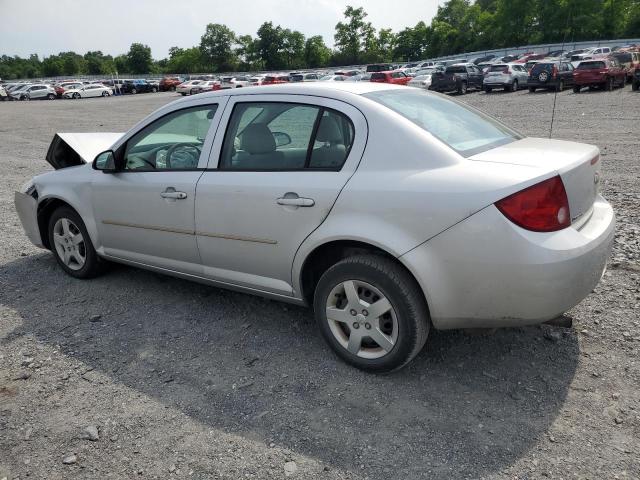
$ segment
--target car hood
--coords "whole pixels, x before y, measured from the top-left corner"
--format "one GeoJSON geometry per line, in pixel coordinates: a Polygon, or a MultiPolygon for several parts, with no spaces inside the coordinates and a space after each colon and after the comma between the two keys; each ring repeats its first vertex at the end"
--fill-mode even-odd
{"type": "Polygon", "coordinates": [[[92,162],[98,154],[110,148],[118,139],[122,137],[123,133],[59,133],[55,134],[47,152],[46,161],[56,169],[60,169],[92,162]]]}

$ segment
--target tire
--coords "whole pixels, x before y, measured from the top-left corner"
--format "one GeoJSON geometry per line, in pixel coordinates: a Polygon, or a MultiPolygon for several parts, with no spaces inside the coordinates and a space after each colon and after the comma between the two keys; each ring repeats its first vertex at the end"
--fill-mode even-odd
{"type": "Polygon", "coordinates": [[[157,88],[155,87],[154,87],[151,89],[152,93],[156,93],[157,92],[157,88]]]}
{"type": "Polygon", "coordinates": [[[536,91],[536,87],[529,87],[529,93],[535,93],[536,91]]]}
{"type": "Polygon", "coordinates": [[[579,94],[581,90],[581,87],[576,85],[576,86],[573,87],[573,91],[575,94],[579,94]]]}
{"type": "Polygon", "coordinates": [[[421,290],[411,275],[394,261],[381,256],[364,254],[345,258],[331,267],[321,276],[314,293],[314,310],[319,329],[325,340],[338,356],[352,366],[366,371],[381,373],[400,369],[414,358],[425,344],[430,324],[428,309],[421,290]],[[376,301],[388,300],[388,310],[378,318],[368,315],[368,309],[373,310],[376,301]],[[364,298],[364,304],[358,299],[350,306],[346,298],[346,284],[352,285],[353,296],[364,298]],[[327,309],[331,309],[348,323],[329,319],[327,315],[327,309]],[[379,343],[368,336],[369,332],[385,340],[379,343]],[[353,344],[354,354],[348,349],[352,337],[357,339],[353,344]],[[351,312],[357,312],[352,306],[361,310],[354,316],[351,312]]]}
{"type": "Polygon", "coordinates": [[[22,95],[20,98],[21,101],[30,101],[30,97],[27,95],[22,95]]]}
{"type": "Polygon", "coordinates": [[[462,81],[458,87],[458,94],[463,95],[465,95],[467,92],[467,83],[464,81],[462,81]]]}
{"type": "Polygon", "coordinates": [[[175,92],[176,90],[176,86],[171,86],[170,89],[171,92],[175,92]]]}
{"type": "Polygon", "coordinates": [[[109,94],[107,91],[103,91],[101,95],[102,97],[106,97],[110,95],[109,94]]]}
{"type": "Polygon", "coordinates": [[[76,278],[87,279],[97,276],[104,270],[104,262],[98,257],[81,217],[70,207],[63,206],[55,210],[48,221],[48,235],[50,248],[60,267],[68,274],[76,278]],[[62,255],[66,247],[72,249],[68,251],[72,257],[67,263],[62,255]],[[62,234],[66,241],[62,243],[56,239],[56,234],[62,234]],[[81,243],[75,244],[74,239],[81,234],[81,243]],[[84,257],[82,264],[76,259],[84,257]],[[67,226],[65,230],[65,220],[67,226]]]}
{"type": "Polygon", "coordinates": [[[487,87],[489,86],[485,87],[484,88],[485,93],[487,93],[487,94],[492,92],[492,87],[487,87]]]}
{"type": "Polygon", "coordinates": [[[607,79],[606,86],[606,90],[610,92],[612,92],[614,89],[614,79],[615,78],[611,77],[607,79]]]}
{"type": "Polygon", "coordinates": [[[54,94],[48,94],[47,97],[48,100],[54,100],[56,99],[56,95],[54,94]]]}
{"type": "Polygon", "coordinates": [[[634,81],[632,84],[632,90],[634,91],[638,91],[640,88],[640,82],[634,81]]]}
{"type": "Polygon", "coordinates": [[[130,93],[135,95],[136,94],[138,93],[137,90],[138,89],[132,88],[130,93]]]}
{"type": "Polygon", "coordinates": [[[562,80],[560,80],[556,87],[556,91],[558,92],[562,92],[564,89],[564,81],[562,80]]]}
{"type": "Polygon", "coordinates": [[[513,92],[517,92],[519,88],[518,81],[516,78],[511,85],[510,87],[510,91],[513,92]]]}
{"type": "Polygon", "coordinates": [[[187,94],[183,92],[181,94],[182,96],[186,96],[187,94]]]}

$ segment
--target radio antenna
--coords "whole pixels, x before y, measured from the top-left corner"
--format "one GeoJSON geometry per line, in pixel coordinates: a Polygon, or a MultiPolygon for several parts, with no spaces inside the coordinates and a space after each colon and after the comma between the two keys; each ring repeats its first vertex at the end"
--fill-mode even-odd
{"type": "MultiPolygon", "coordinates": [[[[552,136],[553,128],[555,117],[556,104],[558,91],[558,88],[555,89],[553,104],[552,114],[549,132],[549,138],[553,137],[552,136]]],[[[564,49],[568,32],[569,26],[570,21],[572,17],[572,10],[573,4],[568,13],[567,20],[562,42],[561,51],[564,51],[564,49]]],[[[560,58],[560,64],[562,61],[560,58]]]]}

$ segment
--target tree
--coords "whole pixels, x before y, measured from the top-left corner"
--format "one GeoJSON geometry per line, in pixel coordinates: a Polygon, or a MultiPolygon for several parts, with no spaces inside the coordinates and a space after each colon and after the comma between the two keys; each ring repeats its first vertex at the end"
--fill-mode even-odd
{"type": "Polygon", "coordinates": [[[331,55],[331,51],[325,44],[322,36],[319,35],[308,38],[305,43],[305,50],[304,55],[306,66],[312,68],[324,67],[328,65],[331,55]]]}
{"type": "Polygon", "coordinates": [[[118,73],[120,75],[128,73],[131,73],[128,62],[128,56],[123,54],[115,57],[113,60],[115,71],[114,73],[118,73]]]}
{"type": "Polygon", "coordinates": [[[233,70],[237,63],[237,59],[233,47],[236,42],[236,34],[226,26],[221,24],[208,24],[205,32],[201,39],[199,48],[205,63],[211,71],[218,72],[233,70]]]}
{"type": "Polygon", "coordinates": [[[285,59],[283,53],[285,42],[283,29],[280,26],[274,27],[272,22],[264,22],[257,31],[258,39],[258,51],[264,65],[264,68],[268,70],[277,70],[285,67],[285,59]]]}
{"type": "Polygon", "coordinates": [[[259,49],[258,40],[253,38],[251,35],[242,35],[237,38],[237,42],[238,46],[235,53],[240,63],[240,67],[245,70],[262,69],[262,62],[259,53],[259,49]]]}
{"type": "Polygon", "coordinates": [[[282,51],[287,68],[294,69],[304,67],[305,39],[304,35],[298,31],[292,31],[286,28],[282,33],[282,41],[283,39],[282,51]]]}
{"type": "Polygon", "coordinates": [[[339,59],[345,63],[350,64],[358,63],[360,59],[362,50],[370,50],[375,32],[370,22],[364,22],[367,15],[363,7],[355,8],[351,6],[347,6],[344,12],[345,22],[340,22],[336,25],[334,38],[336,47],[339,54],[339,59]]]}
{"type": "Polygon", "coordinates": [[[151,48],[140,43],[132,43],[129,51],[127,55],[127,59],[128,73],[137,74],[143,74],[153,72],[153,60],[151,54],[151,48]]]}
{"type": "Polygon", "coordinates": [[[185,49],[174,47],[169,48],[169,58],[163,68],[166,73],[193,73],[202,72],[206,70],[203,63],[201,50],[197,47],[185,49]]]}

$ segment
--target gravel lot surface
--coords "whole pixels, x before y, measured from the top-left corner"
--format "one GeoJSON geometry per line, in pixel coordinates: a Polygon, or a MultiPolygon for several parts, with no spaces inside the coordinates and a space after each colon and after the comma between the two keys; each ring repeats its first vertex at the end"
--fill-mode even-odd
{"type": "MultiPolygon", "coordinates": [[[[175,98],[172,93],[74,101],[0,103],[0,226],[0,475],[0,479],[222,478],[278,479],[282,478],[361,479],[472,478],[505,479],[564,478],[623,479],[640,478],[640,161],[640,96],[628,88],[610,93],[559,93],[553,137],[597,144],[602,149],[604,195],[614,204],[618,218],[616,242],[607,274],[593,293],[567,315],[573,319],[573,329],[545,326],[502,330],[479,335],[468,332],[432,332],[425,349],[408,368],[389,376],[364,374],[339,362],[318,336],[311,313],[305,309],[178,280],[127,267],[115,267],[106,275],[89,282],[66,277],[49,253],[29,245],[13,208],[13,191],[33,175],[48,168],[43,159],[51,138],[56,131],[124,131],[157,107],[175,98]]],[[[553,93],[469,94],[461,99],[485,110],[530,136],[548,136],[553,93]]]]}

